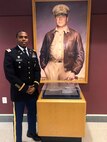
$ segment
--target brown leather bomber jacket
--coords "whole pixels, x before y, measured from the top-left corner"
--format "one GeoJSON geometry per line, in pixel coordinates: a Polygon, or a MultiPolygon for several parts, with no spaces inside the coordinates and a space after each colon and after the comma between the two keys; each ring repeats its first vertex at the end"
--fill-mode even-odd
{"type": "MultiPolygon", "coordinates": [[[[76,31],[70,28],[69,27],[69,32],[65,33],[64,34],[64,67],[66,71],[71,71],[75,73],[76,74],[78,74],[83,66],[84,60],[84,51],[82,41],[80,34],[76,31]]],[[[55,29],[52,30],[45,35],[42,46],[40,53],[40,61],[41,67],[43,70],[46,66],[50,59],[50,47],[54,37],[55,31],[55,29]]]]}

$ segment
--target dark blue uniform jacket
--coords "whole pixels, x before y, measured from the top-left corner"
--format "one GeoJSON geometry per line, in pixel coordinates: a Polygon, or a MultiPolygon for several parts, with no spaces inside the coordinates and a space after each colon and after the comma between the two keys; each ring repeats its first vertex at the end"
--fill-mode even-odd
{"type": "Polygon", "coordinates": [[[18,101],[26,99],[29,99],[33,97],[38,97],[38,87],[40,80],[40,67],[38,61],[37,55],[36,52],[31,49],[28,48],[28,50],[29,56],[28,56],[24,53],[21,50],[17,45],[16,47],[11,49],[7,49],[5,52],[4,63],[4,69],[5,75],[8,81],[10,82],[11,86],[11,100],[14,101],[18,101]],[[26,93],[27,90],[29,85],[34,85],[36,89],[33,95],[30,95],[26,93]]]}

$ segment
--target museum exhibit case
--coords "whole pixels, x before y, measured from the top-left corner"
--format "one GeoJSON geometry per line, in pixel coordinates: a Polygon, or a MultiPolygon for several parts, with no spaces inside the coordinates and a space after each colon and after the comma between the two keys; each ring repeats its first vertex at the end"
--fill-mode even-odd
{"type": "Polygon", "coordinates": [[[66,83],[55,83],[49,84],[48,83],[43,86],[43,87],[37,102],[37,112],[38,129],[38,133],[40,136],[49,137],[63,137],[80,138],[84,137],[85,133],[86,115],[86,101],[80,88],[78,84],[66,83]],[[52,99],[51,97],[52,95],[52,99]]]}

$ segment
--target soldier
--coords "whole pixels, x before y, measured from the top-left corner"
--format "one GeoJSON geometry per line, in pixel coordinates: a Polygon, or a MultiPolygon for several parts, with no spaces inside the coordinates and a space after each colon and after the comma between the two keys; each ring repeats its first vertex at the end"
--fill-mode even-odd
{"type": "Polygon", "coordinates": [[[70,10],[68,6],[64,4],[59,4],[55,6],[54,6],[52,10],[52,12],[55,18],[56,26],[55,28],[47,33],[46,34],[43,41],[42,47],[40,53],[40,61],[41,67],[44,71],[46,75],[47,79],[52,80],[72,80],[76,78],[76,76],[80,71],[83,66],[84,60],[84,51],[81,37],[79,33],[73,29],[71,29],[68,25],[69,16],[68,18],[69,12],[70,10]]]}
{"type": "Polygon", "coordinates": [[[38,89],[39,84],[40,80],[40,67],[38,61],[37,55],[35,51],[27,47],[28,41],[28,34],[24,31],[19,31],[16,35],[17,42],[17,46],[11,49],[7,49],[5,52],[4,63],[4,69],[5,75],[7,79],[10,83],[11,87],[11,99],[13,103],[14,117],[14,138],[15,142],[22,142],[22,126],[23,116],[25,105],[27,109],[27,113],[28,127],[27,136],[31,138],[36,141],[40,141],[40,137],[36,134],[36,102],[39,94],[38,89]]]}

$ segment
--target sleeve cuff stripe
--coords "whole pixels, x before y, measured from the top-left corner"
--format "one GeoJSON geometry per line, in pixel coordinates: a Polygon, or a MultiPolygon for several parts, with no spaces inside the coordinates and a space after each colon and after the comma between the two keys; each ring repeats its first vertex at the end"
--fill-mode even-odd
{"type": "Polygon", "coordinates": [[[25,83],[22,83],[24,84],[20,87],[19,91],[21,91],[25,85],[25,83]]]}
{"type": "Polygon", "coordinates": [[[39,82],[38,81],[34,81],[35,84],[36,82],[39,86],[39,82]]]}

